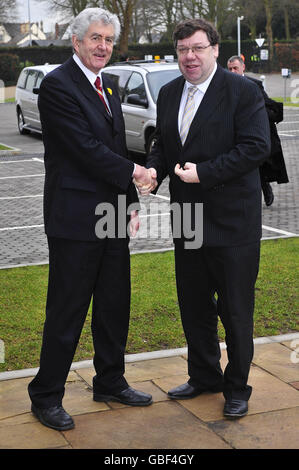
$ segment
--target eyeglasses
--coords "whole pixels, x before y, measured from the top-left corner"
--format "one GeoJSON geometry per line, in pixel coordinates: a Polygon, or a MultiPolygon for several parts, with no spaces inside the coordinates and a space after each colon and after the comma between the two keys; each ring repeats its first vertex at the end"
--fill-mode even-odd
{"type": "Polygon", "coordinates": [[[189,47],[177,47],[177,54],[181,56],[185,56],[188,54],[189,50],[191,50],[193,54],[201,54],[207,48],[211,46],[211,44],[210,44],[206,46],[193,45],[195,46],[189,47]]]}

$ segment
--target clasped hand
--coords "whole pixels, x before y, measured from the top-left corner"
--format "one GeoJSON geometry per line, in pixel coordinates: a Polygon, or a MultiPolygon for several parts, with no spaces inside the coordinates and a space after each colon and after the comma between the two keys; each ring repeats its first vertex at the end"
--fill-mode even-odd
{"type": "Polygon", "coordinates": [[[134,178],[133,181],[136,186],[137,186],[138,190],[141,195],[147,195],[154,190],[157,186],[157,174],[155,169],[151,168],[147,169],[138,165],[134,174],[134,178]]]}
{"type": "Polygon", "coordinates": [[[199,183],[200,181],[198,177],[197,171],[196,164],[188,162],[186,162],[183,168],[179,165],[181,164],[176,164],[174,171],[175,173],[183,182],[188,183],[199,183]]]}

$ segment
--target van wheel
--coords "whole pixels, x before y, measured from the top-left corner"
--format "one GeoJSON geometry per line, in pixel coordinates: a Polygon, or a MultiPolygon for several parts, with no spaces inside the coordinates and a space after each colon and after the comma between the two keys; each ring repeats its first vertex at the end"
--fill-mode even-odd
{"type": "Polygon", "coordinates": [[[156,141],[155,133],[153,133],[153,135],[152,133],[148,139],[147,143],[146,150],[147,155],[149,155],[151,152],[156,141]]]}
{"type": "Polygon", "coordinates": [[[28,134],[29,132],[29,130],[24,127],[25,125],[25,123],[23,115],[21,110],[20,109],[17,111],[17,115],[18,129],[21,135],[28,134]]]}

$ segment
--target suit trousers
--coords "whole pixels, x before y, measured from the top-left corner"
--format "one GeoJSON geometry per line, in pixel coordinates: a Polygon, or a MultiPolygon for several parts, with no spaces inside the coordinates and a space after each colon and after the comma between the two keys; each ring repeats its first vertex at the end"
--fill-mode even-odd
{"type": "Polygon", "coordinates": [[[92,298],[92,322],[91,326],[94,346],[94,365],[96,373],[94,380],[94,389],[100,392],[118,393],[129,386],[124,377],[124,356],[129,324],[130,298],[130,261],[128,245],[128,239],[103,239],[93,242],[77,241],[48,237],[49,253],[49,278],[45,320],[39,370],[28,389],[31,400],[39,409],[60,405],[64,394],[64,387],[92,298]]]}
{"type": "Polygon", "coordinates": [[[253,352],[253,330],[254,290],[259,267],[260,242],[256,242],[249,245],[229,247],[213,247],[203,246],[197,250],[185,249],[181,244],[177,244],[175,250],[176,277],[178,297],[180,307],[182,322],[188,345],[188,371],[190,378],[189,383],[193,386],[207,390],[215,391],[222,389],[225,397],[248,400],[251,394],[252,389],[247,383],[253,352]],[[225,330],[225,337],[227,348],[228,364],[223,375],[220,363],[221,355],[217,331],[219,315],[225,330]]]}

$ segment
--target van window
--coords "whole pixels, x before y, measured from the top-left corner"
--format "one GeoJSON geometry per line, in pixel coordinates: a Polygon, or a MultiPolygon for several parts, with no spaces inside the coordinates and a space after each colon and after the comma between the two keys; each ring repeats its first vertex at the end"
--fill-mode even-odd
{"type": "Polygon", "coordinates": [[[113,80],[113,81],[117,87],[119,94],[119,95],[121,102],[123,101],[123,97],[125,86],[132,72],[127,70],[120,70],[118,69],[114,71],[105,72],[103,73],[110,77],[109,78],[113,80]]]}
{"type": "Polygon", "coordinates": [[[138,94],[140,98],[145,99],[146,99],[146,94],[144,82],[142,75],[136,72],[133,72],[127,84],[125,92],[124,103],[125,101],[126,104],[128,95],[133,94],[138,94]]]}
{"type": "Polygon", "coordinates": [[[43,72],[39,72],[38,75],[37,80],[35,86],[35,87],[39,88],[42,80],[44,77],[44,76],[43,72]]]}
{"type": "Polygon", "coordinates": [[[26,90],[32,92],[34,86],[36,81],[37,75],[38,72],[35,70],[29,70],[28,76],[26,84],[26,90]]]}
{"type": "Polygon", "coordinates": [[[24,70],[23,70],[20,75],[17,83],[17,87],[21,88],[25,88],[26,81],[28,72],[28,69],[24,70]]]}

